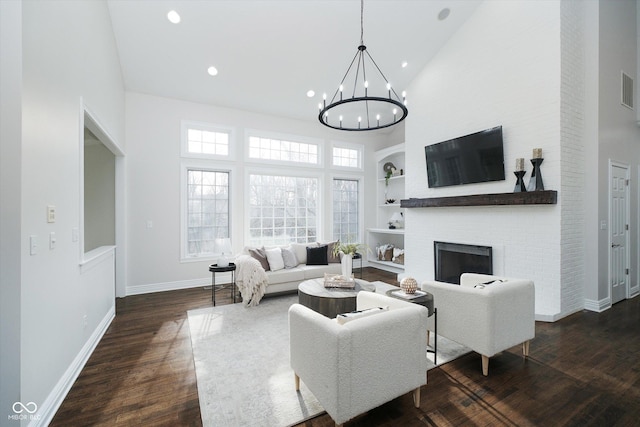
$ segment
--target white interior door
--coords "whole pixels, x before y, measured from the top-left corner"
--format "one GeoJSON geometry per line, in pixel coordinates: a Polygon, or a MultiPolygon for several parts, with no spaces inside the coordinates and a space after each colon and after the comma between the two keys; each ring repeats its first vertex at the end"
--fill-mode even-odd
{"type": "Polygon", "coordinates": [[[628,241],[629,231],[628,210],[629,192],[628,167],[621,165],[611,164],[610,169],[610,216],[609,220],[610,228],[610,261],[609,272],[611,288],[611,299],[613,304],[626,298],[629,281],[629,272],[628,241]]]}

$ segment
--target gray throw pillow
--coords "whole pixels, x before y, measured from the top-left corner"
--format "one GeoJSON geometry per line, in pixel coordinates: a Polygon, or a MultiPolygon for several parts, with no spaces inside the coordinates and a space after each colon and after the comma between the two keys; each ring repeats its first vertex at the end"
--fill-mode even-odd
{"type": "Polygon", "coordinates": [[[262,267],[265,271],[269,271],[270,267],[266,256],[266,253],[263,246],[263,248],[250,248],[248,251],[251,256],[259,261],[262,267]]]}
{"type": "Polygon", "coordinates": [[[282,248],[282,256],[284,261],[284,265],[285,269],[288,269],[296,267],[298,265],[298,261],[294,251],[292,249],[288,248],[282,248]]]}
{"type": "Polygon", "coordinates": [[[339,245],[339,241],[334,241],[336,242],[331,242],[327,244],[327,251],[328,251],[327,255],[328,263],[341,263],[340,254],[338,253],[334,255],[334,247],[338,245],[339,245]]]}

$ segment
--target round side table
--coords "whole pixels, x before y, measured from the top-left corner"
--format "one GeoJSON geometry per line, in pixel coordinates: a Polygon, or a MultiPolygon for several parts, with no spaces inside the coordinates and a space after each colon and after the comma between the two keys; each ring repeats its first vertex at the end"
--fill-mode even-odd
{"type": "Polygon", "coordinates": [[[228,266],[221,267],[216,264],[212,264],[209,266],[209,270],[212,274],[212,299],[214,307],[215,305],[216,283],[215,277],[216,273],[231,272],[231,288],[233,303],[237,302],[236,301],[236,290],[235,275],[236,265],[230,262],[228,266]]]}

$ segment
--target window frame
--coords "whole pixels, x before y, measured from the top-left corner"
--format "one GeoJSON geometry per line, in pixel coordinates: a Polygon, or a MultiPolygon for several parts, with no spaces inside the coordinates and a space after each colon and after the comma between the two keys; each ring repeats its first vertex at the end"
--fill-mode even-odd
{"type": "Polygon", "coordinates": [[[244,244],[251,245],[250,226],[251,215],[250,211],[251,207],[250,202],[250,175],[257,175],[282,176],[297,178],[312,178],[317,180],[318,185],[317,189],[318,197],[316,205],[316,240],[321,240],[324,233],[324,220],[323,222],[324,203],[325,175],[317,171],[312,172],[306,171],[300,168],[290,169],[258,168],[246,168],[244,176],[245,197],[244,200],[244,225],[243,229],[246,234],[244,244]]]}
{"type": "Polygon", "coordinates": [[[332,169],[347,171],[356,171],[360,172],[364,171],[364,144],[351,143],[339,141],[331,141],[330,145],[329,156],[329,164],[332,169]],[[358,166],[354,167],[345,166],[339,165],[334,165],[334,157],[333,152],[334,148],[340,148],[354,150],[358,152],[358,166]]]}
{"type": "Polygon", "coordinates": [[[245,145],[244,143],[245,152],[244,158],[246,163],[255,163],[287,166],[293,168],[309,168],[320,169],[324,168],[324,141],[323,139],[283,133],[257,130],[253,129],[245,129],[245,145]],[[257,158],[250,157],[250,141],[251,137],[266,138],[283,141],[294,142],[315,145],[318,151],[317,153],[318,163],[309,163],[257,158]]]}
{"type": "Polygon", "coordinates": [[[181,123],[180,139],[181,143],[181,157],[186,158],[202,159],[225,160],[236,160],[236,133],[235,128],[211,123],[202,122],[187,120],[182,120],[181,123]],[[194,129],[219,133],[227,133],[229,143],[227,155],[188,152],[188,129],[194,129]]]}
{"type": "Polygon", "coordinates": [[[188,255],[188,170],[195,170],[228,173],[228,191],[229,195],[228,202],[228,211],[229,218],[228,223],[229,237],[234,243],[233,222],[235,204],[232,191],[237,188],[236,181],[236,170],[234,166],[227,164],[199,161],[182,161],[180,167],[180,261],[182,263],[211,261],[217,258],[221,254],[215,252],[211,253],[195,255],[195,256],[188,255]]]}

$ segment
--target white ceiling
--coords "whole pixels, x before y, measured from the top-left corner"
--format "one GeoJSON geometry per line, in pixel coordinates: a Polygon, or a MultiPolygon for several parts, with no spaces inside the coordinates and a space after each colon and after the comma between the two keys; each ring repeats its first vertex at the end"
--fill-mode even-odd
{"type": "MultiPolygon", "coordinates": [[[[108,4],[126,88],[131,91],[307,120],[317,120],[318,105],[324,91],[331,97],[339,84],[360,42],[360,0],[172,0],[109,0],[108,4]],[[181,23],[171,24],[166,15],[172,8],[181,15],[181,23]],[[207,75],[207,68],[213,64],[220,72],[214,77],[207,75]],[[310,88],[316,91],[315,98],[309,98],[305,95],[310,88]]],[[[404,90],[436,52],[474,11],[481,0],[366,0],[364,6],[364,45],[397,91],[404,90]],[[446,7],[451,11],[447,19],[439,20],[438,15],[446,7]],[[403,61],[409,62],[406,68],[400,67],[403,61]]],[[[411,93],[406,96],[410,110],[411,93]]]]}

